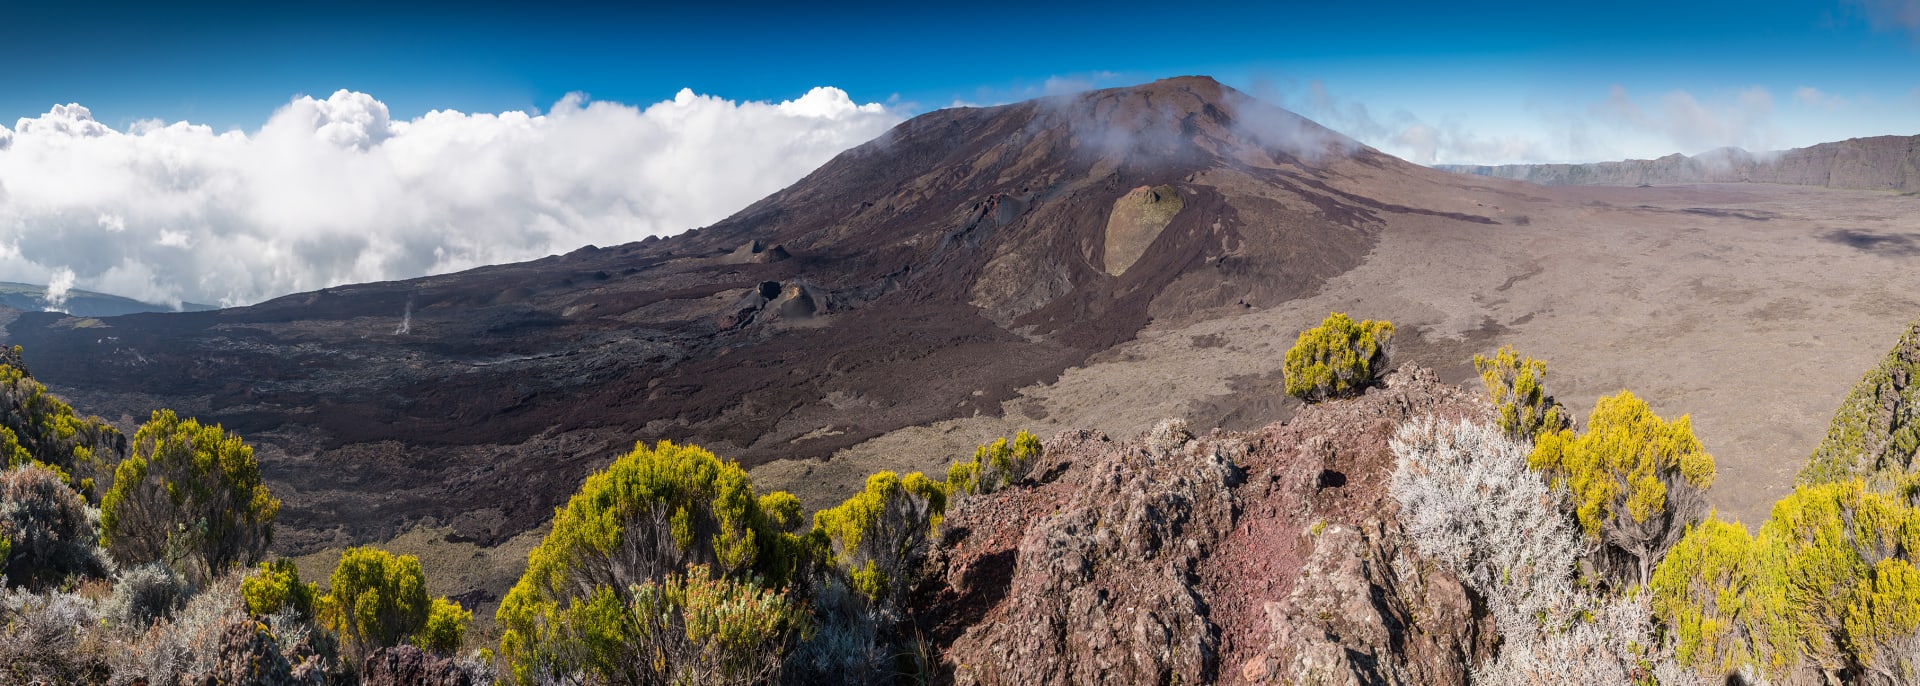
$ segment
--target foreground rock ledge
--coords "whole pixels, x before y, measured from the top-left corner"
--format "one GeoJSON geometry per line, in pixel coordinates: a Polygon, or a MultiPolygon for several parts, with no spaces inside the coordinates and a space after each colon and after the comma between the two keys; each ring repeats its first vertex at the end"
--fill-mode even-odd
{"type": "Polygon", "coordinates": [[[1165,422],[1133,441],[1118,442],[1093,432],[1067,432],[1050,439],[1036,482],[960,503],[949,515],[926,582],[917,590],[920,628],[944,653],[957,684],[1157,684],[1185,683],[1465,684],[1473,665],[1490,655],[1495,635],[1491,621],[1455,577],[1418,556],[1401,531],[1385,488],[1394,460],[1387,443],[1398,424],[1425,415],[1488,420],[1485,402],[1438,381],[1431,371],[1408,365],[1359,397],[1309,406],[1291,421],[1244,434],[1218,431],[1197,437],[1180,421],[1165,422]]]}

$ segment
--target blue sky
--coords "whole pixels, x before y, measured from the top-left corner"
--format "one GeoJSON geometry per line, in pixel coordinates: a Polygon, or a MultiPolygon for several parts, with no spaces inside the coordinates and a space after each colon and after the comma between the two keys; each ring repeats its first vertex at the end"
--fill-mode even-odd
{"type": "Polygon", "coordinates": [[[1696,152],[1729,145],[1764,151],[1873,134],[1920,135],[1920,0],[1829,0],[1825,2],[1403,3],[920,3],[889,7],[828,3],[631,6],[613,10],[563,1],[436,8],[346,0],[324,3],[0,3],[0,279],[103,291],[165,303],[243,304],[334,284],[406,278],[676,233],[721,219],[910,116],[956,104],[984,105],[1178,75],[1205,74],[1421,164],[1585,161],[1696,152]]]}
{"type": "MultiPolygon", "coordinates": [[[[45,112],[52,103],[81,102],[109,126],[150,118],[252,129],[295,94],[323,95],[341,88],[373,94],[402,119],[440,108],[487,112],[546,109],[570,91],[633,105],[665,100],[681,88],[737,100],[784,100],[817,86],[836,86],[861,102],[890,102],[918,112],[959,101],[988,104],[1045,92],[1047,83],[1114,85],[1172,75],[1204,72],[1272,99],[1300,98],[1316,80],[1336,102],[1361,105],[1386,127],[1413,118],[1436,127],[1448,122],[1481,136],[1530,130],[1545,138],[1564,134],[1539,122],[1563,114],[1591,115],[1616,86],[1650,112],[1673,92],[1685,92],[1703,106],[1734,105],[1742,92],[1759,87],[1771,95],[1777,136],[1722,136],[1728,141],[1801,145],[1832,137],[1920,131],[1920,0],[1843,0],[1839,2],[1397,3],[901,3],[896,7],[833,3],[638,6],[612,10],[566,1],[417,9],[370,3],[200,3],[186,9],[146,3],[30,3],[8,8],[12,30],[0,50],[0,123],[45,112]],[[1793,97],[1803,87],[1842,100],[1811,105],[1793,97]]],[[[1655,141],[1679,148],[1694,140],[1619,134],[1620,144],[1590,151],[1646,153],[1655,141]]]]}

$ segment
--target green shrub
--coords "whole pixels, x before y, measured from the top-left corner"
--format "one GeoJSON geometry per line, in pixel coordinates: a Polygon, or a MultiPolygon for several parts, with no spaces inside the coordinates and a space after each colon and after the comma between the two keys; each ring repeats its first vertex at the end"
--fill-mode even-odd
{"type": "Polygon", "coordinates": [[[1038,437],[1025,431],[1018,431],[1011,442],[1004,438],[997,439],[992,443],[979,446],[971,460],[958,462],[950,466],[945,478],[946,491],[955,497],[967,494],[985,494],[1024,480],[1042,455],[1043,449],[1038,437]]]}
{"type": "MultiPolygon", "coordinates": [[[[863,490],[838,506],[815,513],[813,536],[827,548],[836,566],[845,572],[852,588],[868,599],[898,606],[908,588],[912,574],[925,557],[946,506],[947,491],[943,485],[915,472],[902,477],[889,470],[870,475],[863,490]]],[[[988,473],[998,473],[990,460],[988,473]]]]}
{"type": "MultiPolygon", "coordinates": [[[[413,643],[425,649],[454,650],[459,646],[471,613],[445,598],[429,599],[419,559],[409,555],[397,556],[374,547],[348,548],[329,580],[328,593],[319,599],[319,617],[323,625],[339,636],[342,642],[362,657],[375,649],[413,643]]],[[[254,598],[247,597],[250,607],[254,598]]]]}
{"type": "Polygon", "coordinates": [[[706,565],[696,565],[683,574],[673,574],[660,581],[649,581],[633,587],[628,594],[629,613],[641,621],[632,638],[639,644],[641,654],[652,656],[651,663],[628,666],[638,672],[625,683],[700,684],[757,684],[778,683],[785,649],[809,625],[805,608],[787,593],[715,575],[706,565]]]}
{"type": "Polygon", "coordinates": [[[1671,421],[1662,420],[1640,399],[1627,391],[1599,400],[1583,435],[1566,430],[1540,435],[1528,460],[1530,467],[1547,475],[1554,486],[1568,489],[1577,520],[1588,537],[1602,545],[1597,561],[1614,569],[1617,578],[1645,585],[1661,555],[1683,535],[1687,526],[1705,513],[1704,493],[1715,477],[1714,461],[1694,436],[1688,416],[1671,421]]]}
{"type": "Polygon", "coordinates": [[[1565,407],[1545,393],[1546,362],[1519,356],[1511,346],[1502,346],[1493,357],[1475,355],[1473,362],[1496,408],[1499,427],[1517,442],[1530,443],[1540,434],[1557,432],[1571,428],[1571,418],[1565,407]]]}
{"type": "Polygon", "coordinates": [[[1920,511],[1901,500],[1868,491],[1861,481],[1801,487],[1778,503],[1757,537],[1753,581],[1748,586],[1753,617],[1751,626],[1771,671],[1794,665],[1802,654],[1831,673],[1872,659],[1886,644],[1920,629],[1920,575],[1912,564],[1920,549],[1920,511]]]}
{"type": "Polygon", "coordinates": [[[183,571],[193,580],[204,581],[236,565],[257,562],[271,541],[272,525],[281,504],[264,486],[252,449],[236,435],[228,434],[219,426],[203,426],[193,419],[182,420],[170,410],[156,411],[136,433],[131,455],[116,468],[114,482],[102,501],[103,538],[110,553],[124,565],[160,561],[183,571]]]}
{"type": "Polygon", "coordinates": [[[1906,683],[1920,676],[1920,594],[1920,570],[1913,565],[1920,552],[1920,510],[1903,498],[1873,492],[1859,478],[1845,482],[1801,487],[1778,503],[1756,537],[1749,538],[1742,526],[1711,520],[1691,529],[1656,570],[1652,589],[1656,613],[1670,627],[1680,659],[1710,676],[1724,675],[1742,667],[1754,667],[1779,680],[1809,665],[1832,678],[1874,672],[1886,682],[1906,683]]]}
{"type": "Polygon", "coordinates": [[[70,406],[48,392],[45,387],[30,376],[18,359],[18,346],[14,346],[12,355],[0,356],[0,469],[35,462],[46,465],[63,475],[72,487],[91,498],[95,481],[123,458],[126,452],[126,438],[118,431],[99,418],[78,416],[70,406]]]}
{"type": "Polygon", "coordinates": [[[1650,585],[1654,615],[1669,627],[1675,643],[1675,657],[1684,664],[1705,673],[1726,675],[1754,662],[1744,622],[1746,596],[1753,567],[1754,540],[1744,526],[1711,516],[1689,529],[1680,542],[1670,549],[1654,572],[1650,585]]]}
{"type": "Polygon", "coordinates": [[[1373,382],[1386,364],[1388,345],[1394,332],[1392,322],[1369,320],[1357,323],[1343,313],[1332,313],[1318,326],[1300,333],[1294,346],[1287,352],[1284,367],[1286,389],[1289,394],[1310,402],[1357,393],[1373,382]]]}
{"type": "Polygon", "coordinates": [[[773,588],[785,587],[805,566],[810,547],[789,530],[799,523],[799,502],[784,492],[757,497],[745,470],[702,449],[663,441],[650,449],[642,444],[587,480],[582,488],[554,518],[551,531],[529,557],[528,568],[503,601],[496,616],[503,630],[499,655],[508,665],[502,677],[526,684],[554,675],[584,674],[603,681],[621,681],[652,660],[634,642],[640,619],[632,614],[629,587],[662,580],[702,564],[716,577],[773,588]]]}
{"type": "Polygon", "coordinates": [[[241,590],[247,612],[255,616],[266,616],[288,611],[299,617],[313,618],[319,594],[316,584],[301,581],[296,567],[291,560],[282,559],[261,563],[256,571],[242,580],[241,590]]]}
{"type": "Polygon", "coordinates": [[[435,598],[431,602],[425,624],[415,636],[413,643],[422,650],[442,654],[451,654],[459,650],[463,644],[466,633],[472,622],[473,614],[456,602],[443,598],[435,598]]]}
{"type": "Polygon", "coordinates": [[[46,466],[34,463],[0,472],[0,543],[0,569],[9,585],[21,585],[38,589],[58,584],[71,576],[103,576],[107,570],[106,561],[98,548],[95,524],[83,498],[69,487],[65,478],[46,466]]]}

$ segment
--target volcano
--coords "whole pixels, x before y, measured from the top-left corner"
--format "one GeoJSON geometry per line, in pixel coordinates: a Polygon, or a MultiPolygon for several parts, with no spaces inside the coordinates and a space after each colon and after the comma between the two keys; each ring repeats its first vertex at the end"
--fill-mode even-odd
{"type": "Polygon", "coordinates": [[[23,313],[8,329],[38,375],[99,411],[139,418],[151,407],[174,406],[285,450],[268,471],[300,492],[286,520],[297,529],[343,523],[355,539],[413,515],[471,521],[476,501],[498,509],[471,536],[493,539],[537,525],[593,466],[633,440],[671,439],[701,444],[746,463],[823,456],[902,427],[993,411],[1019,387],[1046,379],[1132,336],[1156,317],[1190,317],[1212,308],[1264,307],[1298,297],[1357,264],[1395,216],[1419,214],[1472,224],[1489,218],[1381,202],[1348,189],[1381,177],[1444,179],[1201,77],[988,108],[956,108],[918,117],[718,224],[667,238],[416,280],[332,288],[218,312],[108,318],[95,325],[52,314],[23,313]],[[415,494],[365,509],[340,500],[361,489],[415,494]]]}
{"type": "Polygon", "coordinates": [[[1835,204],[1858,210],[1847,231],[1889,236],[1916,233],[1910,197],[1759,187],[1551,188],[1417,167],[1201,76],[984,108],[951,108],[916,117],[723,221],[675,236],[406,281],[348,285],[220,311],[82,318],[42,312],[0,314],[7,344],[21,344],[34,375],[81,408],[130,428],[160,406],[223,424],[257,445],[271,489],[285,501],[275,546],[293,556],[393,538],[426,526],[438,541],[489,547],[536,532],[587,475],[639,440],[696,443],[753,468],[761,489],[793,488],[811,508],[829,505],[877,468],[934,470],[980,441],[1018,429],[1095,428],[1127,436],[1166,416],[1185,416],[1196,426],[1258,427],[1291,414],[1278,369],[1295,334],[1335,309],[1401,324],[1395,357],[1434,366],[1450,382],[1471,378],[1470,356],[1510,341],[1554,362],[1556,393],[1578,411],[1628,385],[1666,414],[1694,413],[1703,438],[1722,456],[1723,511],[1760,510],[1788,486],[1839,397],[1920,305],[1914,271],[1821,223],[1835,204]]]}

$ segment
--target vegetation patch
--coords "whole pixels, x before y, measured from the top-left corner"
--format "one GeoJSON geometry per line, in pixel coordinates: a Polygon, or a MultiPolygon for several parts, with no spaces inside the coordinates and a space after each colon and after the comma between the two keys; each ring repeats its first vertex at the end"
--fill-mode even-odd
{"type": "Polygon", "coordinates": [[[1394,328],[1392,322],[1371,320],[1356,322],[1342,312],[1330,314],[1320,325],[1300,333],[1294,346],[1287,352],[1284,367],[1286,390],[1289,394],[1310,402],[1356,394],[1372,383],[1384,369],[1394,328]]]}
{"type": "Polygon", "coordinates": [[[1890,483],[1913,471],[1916,450],[1920,448],[1920,321],[1916,322],[1903,334],[1891,351],[1851,389],[1830,423],[1829,431],[1796,479],[1801,486],[1863,478],[1875,486],[1890,483]]]}
{"type": "Polygon", "coordinates": [[[1599,401],[1582,435],[1566,430],[1540,435],[1528,460],[1530,467],[1547,475],[1552,486],[1567,490],[1576,519],[1584,533],[1599,546],[1593,559],[1621,581],[1646,584],[1658,559],[1683,535],[1686,527],[1706,512],[1704,493],[1715,477],[1715,463],[1693,434],[1689,416],[1669,421],[1654,414],[1644,401],[1626,391],[1599,401]]]}

